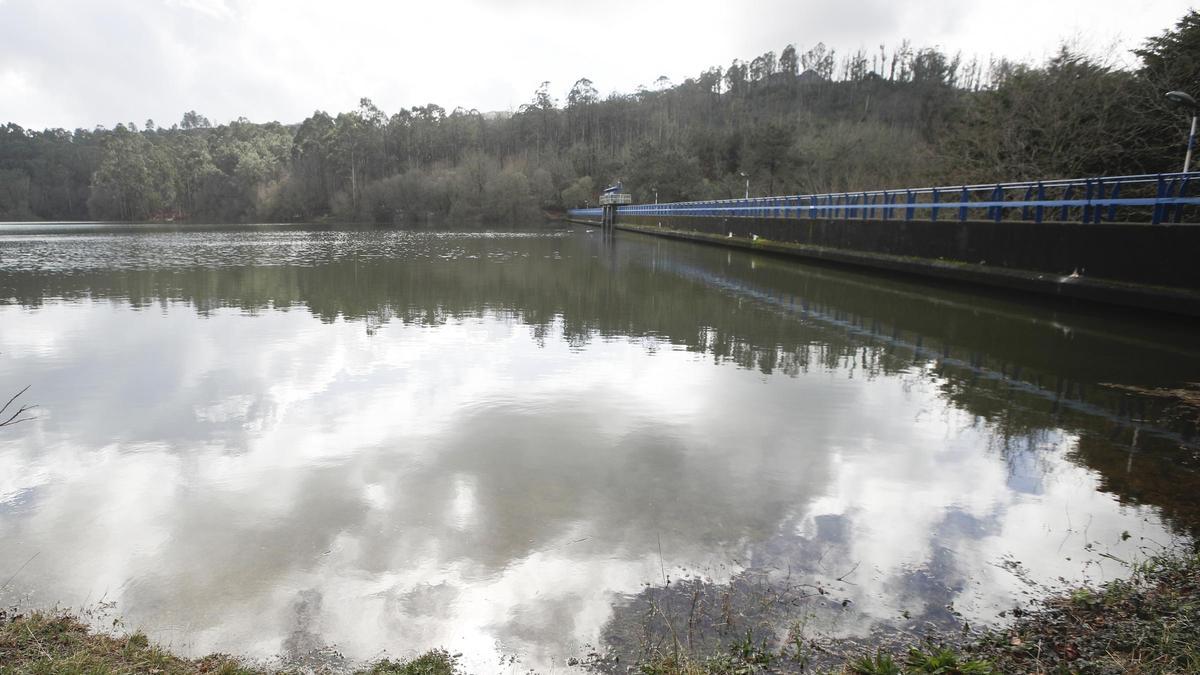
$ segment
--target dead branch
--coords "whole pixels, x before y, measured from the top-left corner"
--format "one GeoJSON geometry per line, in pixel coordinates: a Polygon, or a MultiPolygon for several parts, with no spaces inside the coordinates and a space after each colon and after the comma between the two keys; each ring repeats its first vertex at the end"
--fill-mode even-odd
{"type": "Polygon", "coordinates": [[[14,411],[9,412],[14,403],[30,388],[27,386],[15,394],[0,408],[0,428],[17,424],[35,419],[33,416],[22,416],[38,406],[34,405],[19,405],[14,411]]]}

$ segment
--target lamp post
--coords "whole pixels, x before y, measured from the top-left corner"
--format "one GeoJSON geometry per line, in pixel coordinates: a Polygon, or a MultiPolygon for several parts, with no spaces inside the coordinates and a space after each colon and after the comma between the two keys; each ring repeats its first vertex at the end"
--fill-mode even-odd
{"type": "Polygon", "coordinates": [[[748,199],[749,197],[749,179],[748,175],[744,172],[740,172],[740,176],[745,180],[745,198],[748,199]]]}
{"type": "Polygon", "coordinates": [[[654,193],[654,202],[656,206],[658,203],[658,193],[657,188],[651,188],[654,193]]]}
{"type": "Polygon", "coordinates": [[[1200,104],[1190,95],[1182,91],[1176,90],[1165,93],[1166,98],[1172,102],[1182,106],[1188,110],[1192,115],[1187,150],[1184,163],[1183,172],[1187,173],[1189,170],[1193,154],[1197,129],[1197,117],[1200,112],[1200,104]]]}

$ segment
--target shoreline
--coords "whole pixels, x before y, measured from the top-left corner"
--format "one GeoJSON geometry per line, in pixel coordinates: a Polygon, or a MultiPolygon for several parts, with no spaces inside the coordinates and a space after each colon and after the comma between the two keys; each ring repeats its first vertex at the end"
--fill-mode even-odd
{"type": "MultiPolygon", "coordinates": [[[[1131,566],[1131,577],[1104,583],[1098,587],[1080,586],[1039,599],[1032,610],[1013,609],[1014,623],[969,637],[957,634],[929,635],[917,643],[867,646],[848,640],[795,639],[781,645],[755,644],[749,637],[731,642],[724,651],[702,654],[689,653],[680,645],[667,645],[640,662],[627,665],[597,653],[568,661],[569,665],[595,672],[639,672],[648,675],[726,675],[761,672],[807,673],[816,672],[856,674],[1062,672],[1101,674],[1131,672],[1155,674],[1200,672],[1200,553],[1178,551],[1154,556],[1131,566]]],[[[210,673],[253,675],[294,672],[291,666],[269,669],[237,656],[214,654],[194,659],[181,658],[150,642],[141,631],[112,635],[93,630],[78,615],[67,612],[0,612],[0,674],[59,672],[153,672],[175,675],[210,673]]],[[[374,675],[447,675],[464,672],[455,654],[437,648],[407,660],[383,659],[355,667],[322,666],[315,672],[349,672],[374,675]]]]}

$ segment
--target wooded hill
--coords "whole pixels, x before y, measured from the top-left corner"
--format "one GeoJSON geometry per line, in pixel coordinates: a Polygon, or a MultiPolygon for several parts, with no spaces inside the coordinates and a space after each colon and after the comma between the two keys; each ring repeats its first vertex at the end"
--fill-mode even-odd
{"type": "Polygon", "coordinates": [[[1175,88],[1200,95],[1200,14],[1190,11],[1173,27],[1134,50],[1138,66],[1124,69],[1064,47],[1046,63],[980,62],[905,43],[896,48],[840,54],[820,44],[802,53],[793,46],[724,68],[714,67],[677,85],[661,77],[652,88],[601,97],[589,79],[579,79],[560,102],[546,82],[514,113],[489,114],[428,104],[388,115],[365,98],[356,110],[332,115],[320,111],[298,124],[235,122],[214,126],[194,111],[172,126],[121,124],[114,129],[28,131],[12,123],[0,128],[0,219],[189,219],[195,221],[302,221],[322,218],[402,224],[516,222],[593,201],[600,186],[621,177],[639,201],[671,201],[742,196],[746,173],[754,195],[816,192],[1180,170],[1190,118],[1162,96],[1175,88]]]}

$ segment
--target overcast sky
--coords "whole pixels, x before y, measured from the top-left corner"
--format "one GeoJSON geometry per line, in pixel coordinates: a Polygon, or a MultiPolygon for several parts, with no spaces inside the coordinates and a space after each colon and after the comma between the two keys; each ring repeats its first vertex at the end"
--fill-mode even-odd
{"type": "Polygon", "coordinates": [[[925,0],[920,2],[897,0],[614,0],[587,4],[565,0],[428,0],[421,2],[269,0],[0,0],[0,122],[12,121],[27,127],[88,127],[151,119],[167,127],[192,108],[221,123],[242,115],[256,121],[298,122],[318,108],[333,112],[355,108],[360,97],[370,97],[387,112],[428,102],[490,111],[512,109],[527,101],[542,80],[548,80],[560,100],[578,77],[590,77],[602,94],[630,91],[663,75],[677,82],[708,68],[795,44],[802,50],[820,41],[843,51],[897,44],[900,40],[973,54],[1041,60],[1066,38],[1095,53],[1129,61],[1125,50],[1168,28],[1188,10],[1191,2],[1176,0],[925,0]]]}

